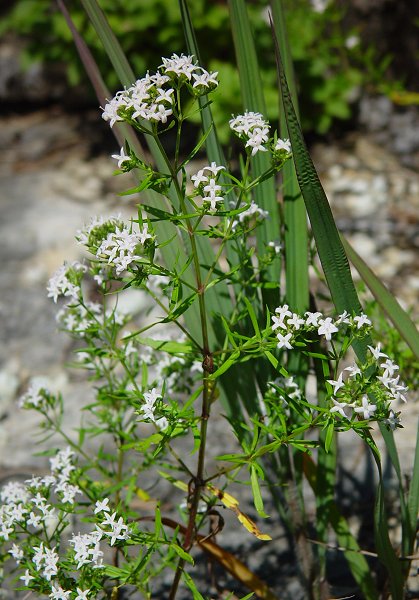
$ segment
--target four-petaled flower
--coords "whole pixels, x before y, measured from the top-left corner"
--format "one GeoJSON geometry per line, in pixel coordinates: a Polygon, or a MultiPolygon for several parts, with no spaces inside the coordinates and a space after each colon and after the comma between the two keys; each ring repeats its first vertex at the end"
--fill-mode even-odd
{"type": "Polygon", "coordinates": [[[125,154],[124,149],[125,148],[121,147],[119,156],[118,154],[113,154],[112,157],[113,158],[118,161],[118,168],[120,169],[123,163],[131,160],[129,156],[125,154]]]}
{"type": "Polygon", "coordinates": [[[279,333],[277,335],[278,342],[277,347],[279,349],[284,347],[288,349],[292,349],[293,347],[290,342],[290,340],[292,337],[292,333],[289,333],[284,336],[279,333]]]}
{"type": "Polygon", "coordinates": [[[357,414],[363,413],[363,418],[366,419],[370,419],[372,415],[373,417],[375,410],[376,412],[377,406],[374,404],[370,404],[367,396],[365,394],[362,399],[362,406],[356,407],[354,409],[357,414]]]}
{"type": "Polygon", "coordinates": [[[332,318],[328,317],[324,319],[319,320],[318,334],[320,335],[324,335],[325,339],[330,342],[332,335],[332,334],[338,332],[338,328],[333,324],[332,318]]]}

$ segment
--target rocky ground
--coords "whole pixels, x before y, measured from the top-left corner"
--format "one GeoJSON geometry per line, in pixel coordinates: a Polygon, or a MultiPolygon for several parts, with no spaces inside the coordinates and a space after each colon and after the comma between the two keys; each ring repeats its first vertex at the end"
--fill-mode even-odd
{"type": "MultiPolygon", "coordinates": [[[[115,162],[109,158],[111,143],[105,152],[98,152],[102,138],[90,124],[100,121],[99,114],[70,115],[48,109],[24,115],[2,118],[0,122],[0,145],[2,149],[0,168],[0,250],[1,260],[0,283],[0,483],[14,476],[25,476],[45,467],[46,459],[33,456],[40,449],[36,435],[36,416],[18,409],[17,400],[32,379],[42,377],[51,391],[62,391],[68,407],[68,427],[77,423],[81,406],[85,403],[88,385],[79,372],[63,367],[71,357],[71,344],[65,335],[57,332],[55,320],[56,307],[46,296],[45,286],[49,276],[63,261],[79,258],[79,248],[74,241],[74,233],[94,215],[121,212],[128,216],[132,208],[127,200],[116,196],[118,191],[131,185],[130,176],[112,177],[115,162]]],[[[356,249],[396,295],[405,307],[411,307],[418,317],[419,267],[419,173],[403,154],[395,154],[373,130],[366,134],[352,134],[336,145],[318,144],[313,148],[313,155],[339,225],[356,249]]],[[[279,524],[270,525],[276,542],[276,552],[245,534],[232,523],[232,527],[220,536],[219,542],[249,560],[251,567],[263,572],[275,588],[275,578],[281,570],[281,598],[304,598],[291,563],[284,532],[279,524]]],[[[410,472],[413,459],[419,406],[413,393],[409,404],[403,408],[402,418],[405,428],[396,433],[404,474],[410,472]]],[[[365,474],[366,459],[362,446],[348,435],[344,441],[347,469],[354,471],[356,466],[361,481],[365,474]]],[[[217,426],[212,429],[211,445],[215,454],[225,452],[226,445],[235,443],[220,432],[221,417],[217,417],[217,426]]],[[[140,315],[144,308],[142,301],[130,296],[130,309],[140,315]]],[[[168,488],[166,502],[174,502],[168,488]]],[[[249,504],[248,495],[242,502],[249,504]]]]}

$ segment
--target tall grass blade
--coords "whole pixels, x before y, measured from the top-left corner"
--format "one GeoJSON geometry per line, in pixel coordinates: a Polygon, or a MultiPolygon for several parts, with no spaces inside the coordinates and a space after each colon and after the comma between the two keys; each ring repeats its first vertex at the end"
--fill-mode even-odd
{"type": "MultiPolygon", "coordinates": [[[[231,26],[240,80],[244,109],[266,114],[266,110],[260,73],[253,37],[245,1],[241,0],[229,0],[231,26]]],[[[270,178],[259,185],[255,190],[255,199],[257,204],[269,212],[269,219],[265,219],[256,231],[258,252],[262,255],[266,252],[266,245],[279,237],[280,229],[279,208],[276,195],[274,178],[270,178]]],[[[271,167],[271,158],[269,152],[258,152],[252,160],[253,174],[256,178],[271,167]]],[[[280,275],[280,266],[279,261],[275,261],[267,270],[267,280],[279,283],[280,275]]]]}
{"type": "MultiPolygon", "coordinates": [[[[417,511],[413,523],[412,521],[408,506],[406,502],[404,490],[405,485],[403,480],[398,453],[395,443],[393,432],[388,430],[384,425],[380,424],[380,430],[386,445],[389,456],[397,477],[399,490],[400,508],[400,518],[402,530],[402,536],[401,551],[403,556],[407,556],[411,554],[413,550],[414,541],[416,536],[416,525],[417,511]]],[[[407,575],[409,568],[409,562],[403,564],[405,574],[407,575]]]]}
{"type": "MultiPolygon", "coordinates": [[[[417,520],[419,512],[419,422],[416,440],[416,445],[412,479],[410,485],[407,502],[408,508],[408,515],[411,531],[414,537],[414,535],[417,529],[417,520]]],[[[415,538],[413,537],[409,550],[409,554],[412,553],[414,545],[415,538]]]]}
{"type": "MultiPolygon", "coordinates": [[[[288,304],[297,312],[302,313],[308,309],[309,299],[308,254],[308,238],[306,210],[299,186],[293,161],[288,161],[284,166],[282,173],[282,191],[284,203],[284,228],[285,250],[286,296],[288,304]]],[[[273,24],[276,32],[281,54],[283,58],[285,75],[290,88],[291,97],[298,117],[298,105],[292,57],[289,46],[283,5],[282,0],[272,0],[271,4],[273,24]]],[[[280,102],[280,129],[282,138],[289,138],[284,106],[280,102]]]]}
{"type": "MultiPolygon", "coordinates": [[[[207,96],[199,97],[199,102],[201,110],[202,127],[205,132],[211,127],[211,130],[206,141],[206,146],[209,162],[215,161],[217,165],[225,165],[225,160],[224,153],[218,139],[216,128],[212,127],[213,123],[212,113],[207,96]]],[[[187,44],[188,52],[196,57],[201,66],[202,62],[188,6],[186,0],[179,0],[179,5],[184,32],[184,36],[187,44]]]]}
{"type": "MultiPolygon", "coordinates": [[[[243,406],[251,415],[258,411],[256,402],[251,400],[257,398],[257,391],[255,385],[255,379],[252,373],[248,373],[244,376],[238,367],[233,367],[234,375],[228,374],[221,379],[222,387],[220,399],[228,415],[232,418],[241,414],[243,406]]],[[[207,96],[200,99],[202,126],[204,131],[212,128],[205,143],[209,162],[215,161],[217,165],[226,165],[224,154],[218,139],[216,129],[213,125],[213,120],[210,106],[207,102],[207,96]]],[[[179,5],[188,52],[196,57],[199,64],[202,64],[200,53],[189,10],[186,0],[179,0],[179,5]]],[[[226,247],[227,257],[231,266],[237,264],[237,256],[227,243],[226,247]]],[[[206,304],[210,312],[214,311],[218,308],[212,303],[213,295],[206,304]]],[[[231,192],[225,199],[227,210],[229,207],[229,198],[234,199],[231,192]]],[[[238,294],[240,290],[240,285],[233,285],[234,293],[238,294]]],[[[224,308],[222,314],[227,318],[230,313],[224,308]]],[[[228,183],[227,179],[223,179],[222,173],[220,178],[224,183],[228,183]]]]}
{"type": "Polygon", "coordinates": [[[415,325],[409,316],[399,304],[394,296],[390,293],[382,282],[377,278],[373,272],[347,241],[342,237],[343,244],[349,259],[356,269],[382,309],[399,332],[401,336],[409,346],[418,359],[419,357],[419,333],[415,325]]]}
{"type": "MultiPolygon", "coordinates": [[[[105,15],[96,0],[82,0],[83,5],[104,47],[123,86],[131,85],[136,78],[121,48],[119,43],[110,27],[105,15]]],[[[222,283],[207,293],[208,301],[217,311],[223,314],[232,306],[226,284],[222,283]]],[[[173,243],[161,249],[166,264],[169,268],[174,265],[176,261],[181,264],[186,264],[187,256],[184,243],[180,239],[177,249],[173,243]]],[[[209,241],[201,236],[196,239],[201,264],[211,265],[214,257],[214,253],[209,241]]],[[[164,172],[166,167],[164,159],[158,146],[154,140],[147,136],[147,142],[158,169],[164,172]]],[[[195,331],[201,330],[197,305],[193,305],[184,316],[189,326],[195,331]]],[[[168,224],[164,222],[158,225],[163,232],[160,239],[170,239],[177,232],[168,224]]],[[[217,338],[210,323],[209,333],[211,343],[215,344],[217,338]]],[[[194,276],[191,267],[185,274],[189,281],[193,282],[194,276]]],[[[160,196],[155,195],[151,204],[158,206],[161,202],[160,196]]],[[[172,201],[176,206],[176,199],[173,195],[172,201]]]]}
{"type": "MultiPolygon", "coordinates": [[[[340,547],[345,548],[344,555],[350,567],[352,573],[364,597],[370,600],[378,600],[378,595],[375,583],[371,575],[370,568],[366,559],[360,552],[360,548],[356,540],[352,534],[348,523],[345,518],[341,515],[335,501],[331,500],[328,505],[329,517],[330,523],[336,534],[338,541],[340,547]]],[[[319,468],[308,454],[304,454],[303,459],[303,463],[304,473],[309,484],[315,493],[318,493],[318,486],[319,468]]]]}
{"type": "MultiPolygon", "coordinates": [[[[97,65],[88,47],[78,31],[63,1],[64,0],[57,0],[58,7],[61,11],[72,34],[78,53],[94,89],[100,105],[103,106],[107,100],[111,95],[104,82],[97,65]]],[[[127,140],[131,148],[135,151],[138,156],[144,156],[144,151],[133,129],[125,123],[118,122],[114,124],[113,132],[120,146],[127,140]]]]}
{"type": "MultiPolygon", "coordinates": [[[[349,264],[334,220],[325,194],[310,156],[295,112],[290,94],[275,32],[272,26],[275,45],[279,82],[294,159],[298,181],[304,200],[315,240],[318,253],[333,301],[338,312],[346,310],[352,314],[360,314],[361,306],[351,276],[349,264]]],[[[368,340],[363,340],[353,346],[361,361],[365,361],[368,340]]]]}
{"type": "Polygon", "coordinates": [[[384,487],[381,464],[381,460],[379,451],[370,432],[366,430],[361,436],[371,449],[377,468],[379,479],[376,495],[374,511],[374,528],[376,549],[380,560],[387,570],[392,597],[396,599],[403,598],[403,578],[401,566],[398,558],[391,544],[389,534],[388,523],[388,519],[385,506],[384,487]]]}

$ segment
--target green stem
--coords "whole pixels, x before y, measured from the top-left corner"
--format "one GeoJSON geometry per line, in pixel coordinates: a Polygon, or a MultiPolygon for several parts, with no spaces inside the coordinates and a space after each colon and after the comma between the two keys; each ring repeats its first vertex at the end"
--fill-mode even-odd
{"type": "MultiPolygon", "coordinates": [[[[205,462],[208,419],[210,415],[210,387],[209,376],[213,371],[212,356],[209,347],[207,316],[205,301],[205,287],[202,282],[198,251],[192,223],[188,218],[186,225],[190,241],[197,286],[202,338],[203,370],[203,394],[201,420],[200,443],[196,475],[191,482],[190,507],[188,522],[184,538],[184,549],[189,550],[194,541],[195,527],[198,510],[198,506],[204,484],[203,478],[205,462]]],[[[179,185],[176,171],[171,164],[163,147],[157,135],[155,140],[171,174],[173,183],[178,198],[181,211],[186,214],[185,198],[179,185]]],[[[169,600],[175,599],[185,562],[180,557],[170,593],[169,600]]]]}

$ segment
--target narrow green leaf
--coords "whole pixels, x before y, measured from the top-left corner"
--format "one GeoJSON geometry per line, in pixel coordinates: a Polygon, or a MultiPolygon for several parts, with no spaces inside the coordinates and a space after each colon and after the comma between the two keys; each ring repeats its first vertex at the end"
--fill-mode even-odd
{"type": "MultiPolygon", "coordinates": [[[[284,223],[286,290],[287,301],[294,311],[301,313],[308,309],[309,301],[308,252],[308,234],[306,210],[297,179],[294,163],[287,160],[282,171],[282,191],[284,202],[284,223]]],[[[298,117],[298,103],[291,52],[289,46],[282,0],[271,0],[273,24],[276,32],[281,53],[284,63],[284,71],[290,90],[292,100],[298,117]]],[[[280,129],[282,138],[289,138],[284,106],[280,102],[280,129]]]]}
{"type": "Polygon", "coordinates": [[[175,551],[178,556],[189,563],[193,565],[194,561],[191,555],[185,551],[182,547],[176,544],[171,544],[171,548],[175,551]]]}
{"type": "Polygon", "coordinates": [[[261,336],[259,326],[257,319],[256,314],[251,303],[250,302],[245,296],[243,299],[247,309],[250,318],[257,338],[260,339],[261,336]]]}
{"type": "Polygon", "coordinates": [[[259,515],[263,518],[267,518],[270,516],[265,513],[264,508],[263,499],[262,499],[257,471],[254,465],[250,464],[250,470],[251,484],[255,507],[259,515]]]}
{"type": "Polygon", "coordinates": [[[190,354],[194,349],[190,342],[182,342],[158,340],[151,338],[136,337],[136,340],[141,344],[152,348],[158,350],[166,352],[170,354],[190,354]]]}
{"type": "MultiPolygon", "coordinates": [[[[229,0],[230,17],[241,88],[244,109],[259,112],[266,116],[266,108],[256,51],[245,0],[229,0]]],[[[254,191],[255,201],[260,207],[269,212],[269,219],[265,219],[261,225],[256,229],[257,245],[259,254],[264,254],[266,250],[266,243],[278,239],[280,230],[279,207],[276,195],[274,177],[258,185],[254,191]]],[[[270,152],[258,152],[252,160],[252,169],[254,177],[259,177],[272,166],[270,152]]],[[[279,283],[280,277],[280,261],[274,261],[267,271],[266,279],[279,283]]],[[[271,304],[278,300],[272,298],[271,304]]]]}
{"type": "MultiPolygon", "coordinates": [[[[275,44],[275,49],[280,87],[293,154],[297,177],[309,217],[319,256],[332,298],[338,312],[346,310],[351,314],[360,314],[361,306],[353,283],[347,258],[324,191],[306,146],[302,132],[295,112],[290,94],[275,32],[272,27],[275,44]]],[[[367,347],[370,339],[354,342],[354,349],[362,362],[366,359],[367,347]]]]}
{"type": "MultiPolygon", "coordinates": [[[[403,556],[410,555],[413,550],[414,541],[416,536],[416,525],[417,511],[413,523],[412,523],[409,512],[408,506],[405,499],[404,488],[404,484],[397,449],[395,443],[393,432],[388,430],[384,425],[380,424],[380,430],[386,445],[386,448],[397,476],[398,481],[400,505],[400,520],[402,528],[402,542],[401,546],[403,556]]],[[[405,573],[408,573],[409,562],[403,564],[405,573]]]]}
{"type": "Polygon", "coordinates": [[[377,488],[374,512],[374,529],[376,549],[380,560],[386,568],[389,578],[389,584],[391,592],[393,598],[403,598],[403,579],[401,566],[390,540],[388,525],[388,518],[386,513],[383,480],[380,453],[370,431],[362,429],[357,432],[370,448],[376,464],[379,478],[377,488]]]}
{"type": "MultiPolygon", "coordinates": [[[[378,600],[378,595],[375,583],[372,577],[368,563],[365,558],[360,552],[360,547],[351,532],[348,524],[345,518],[341,515],[335,502],[332,499],[328,504],[329,513],[328,514],[330,523],[337,536],[339,546],[345,548],[344,555],[350,567],[352,573],[364,597],[370,600],[378,600]]],[[[304,455],[303,460],[303,469],[307,480],[316,495],[317,492],[318,468],[312,459],[308,455],[304,455]]]]}
{"type": "Polygon", "coordinates": [[[210,379],[216,379],[232,367],[240,356],[240,351],[234,351],[231,355],[214,373],[210,375],[210,379]]]}
{"type": "MultiPolygon", "coordinates": [[[[408,511],[410,526],[413,534],[416,530],[417,518],[419,510],[419,422],[417,436],[412,478],[410,485],[408,497],[408,511]]],[[[414,543],[414,539],[412,539],[409,551],[409,555],[413,551],[414,543]]]]}
{"type": "Polygon", "coordinates": [[[376,300],[415,355],[419,358],[419,333],[415,325],[409,316],[399,304],[393,294],[390,293],[384,285],[352,247],[347,240],[342,237],[342,241],[347,254],[350,260],[374,296],[376,300]]]}

